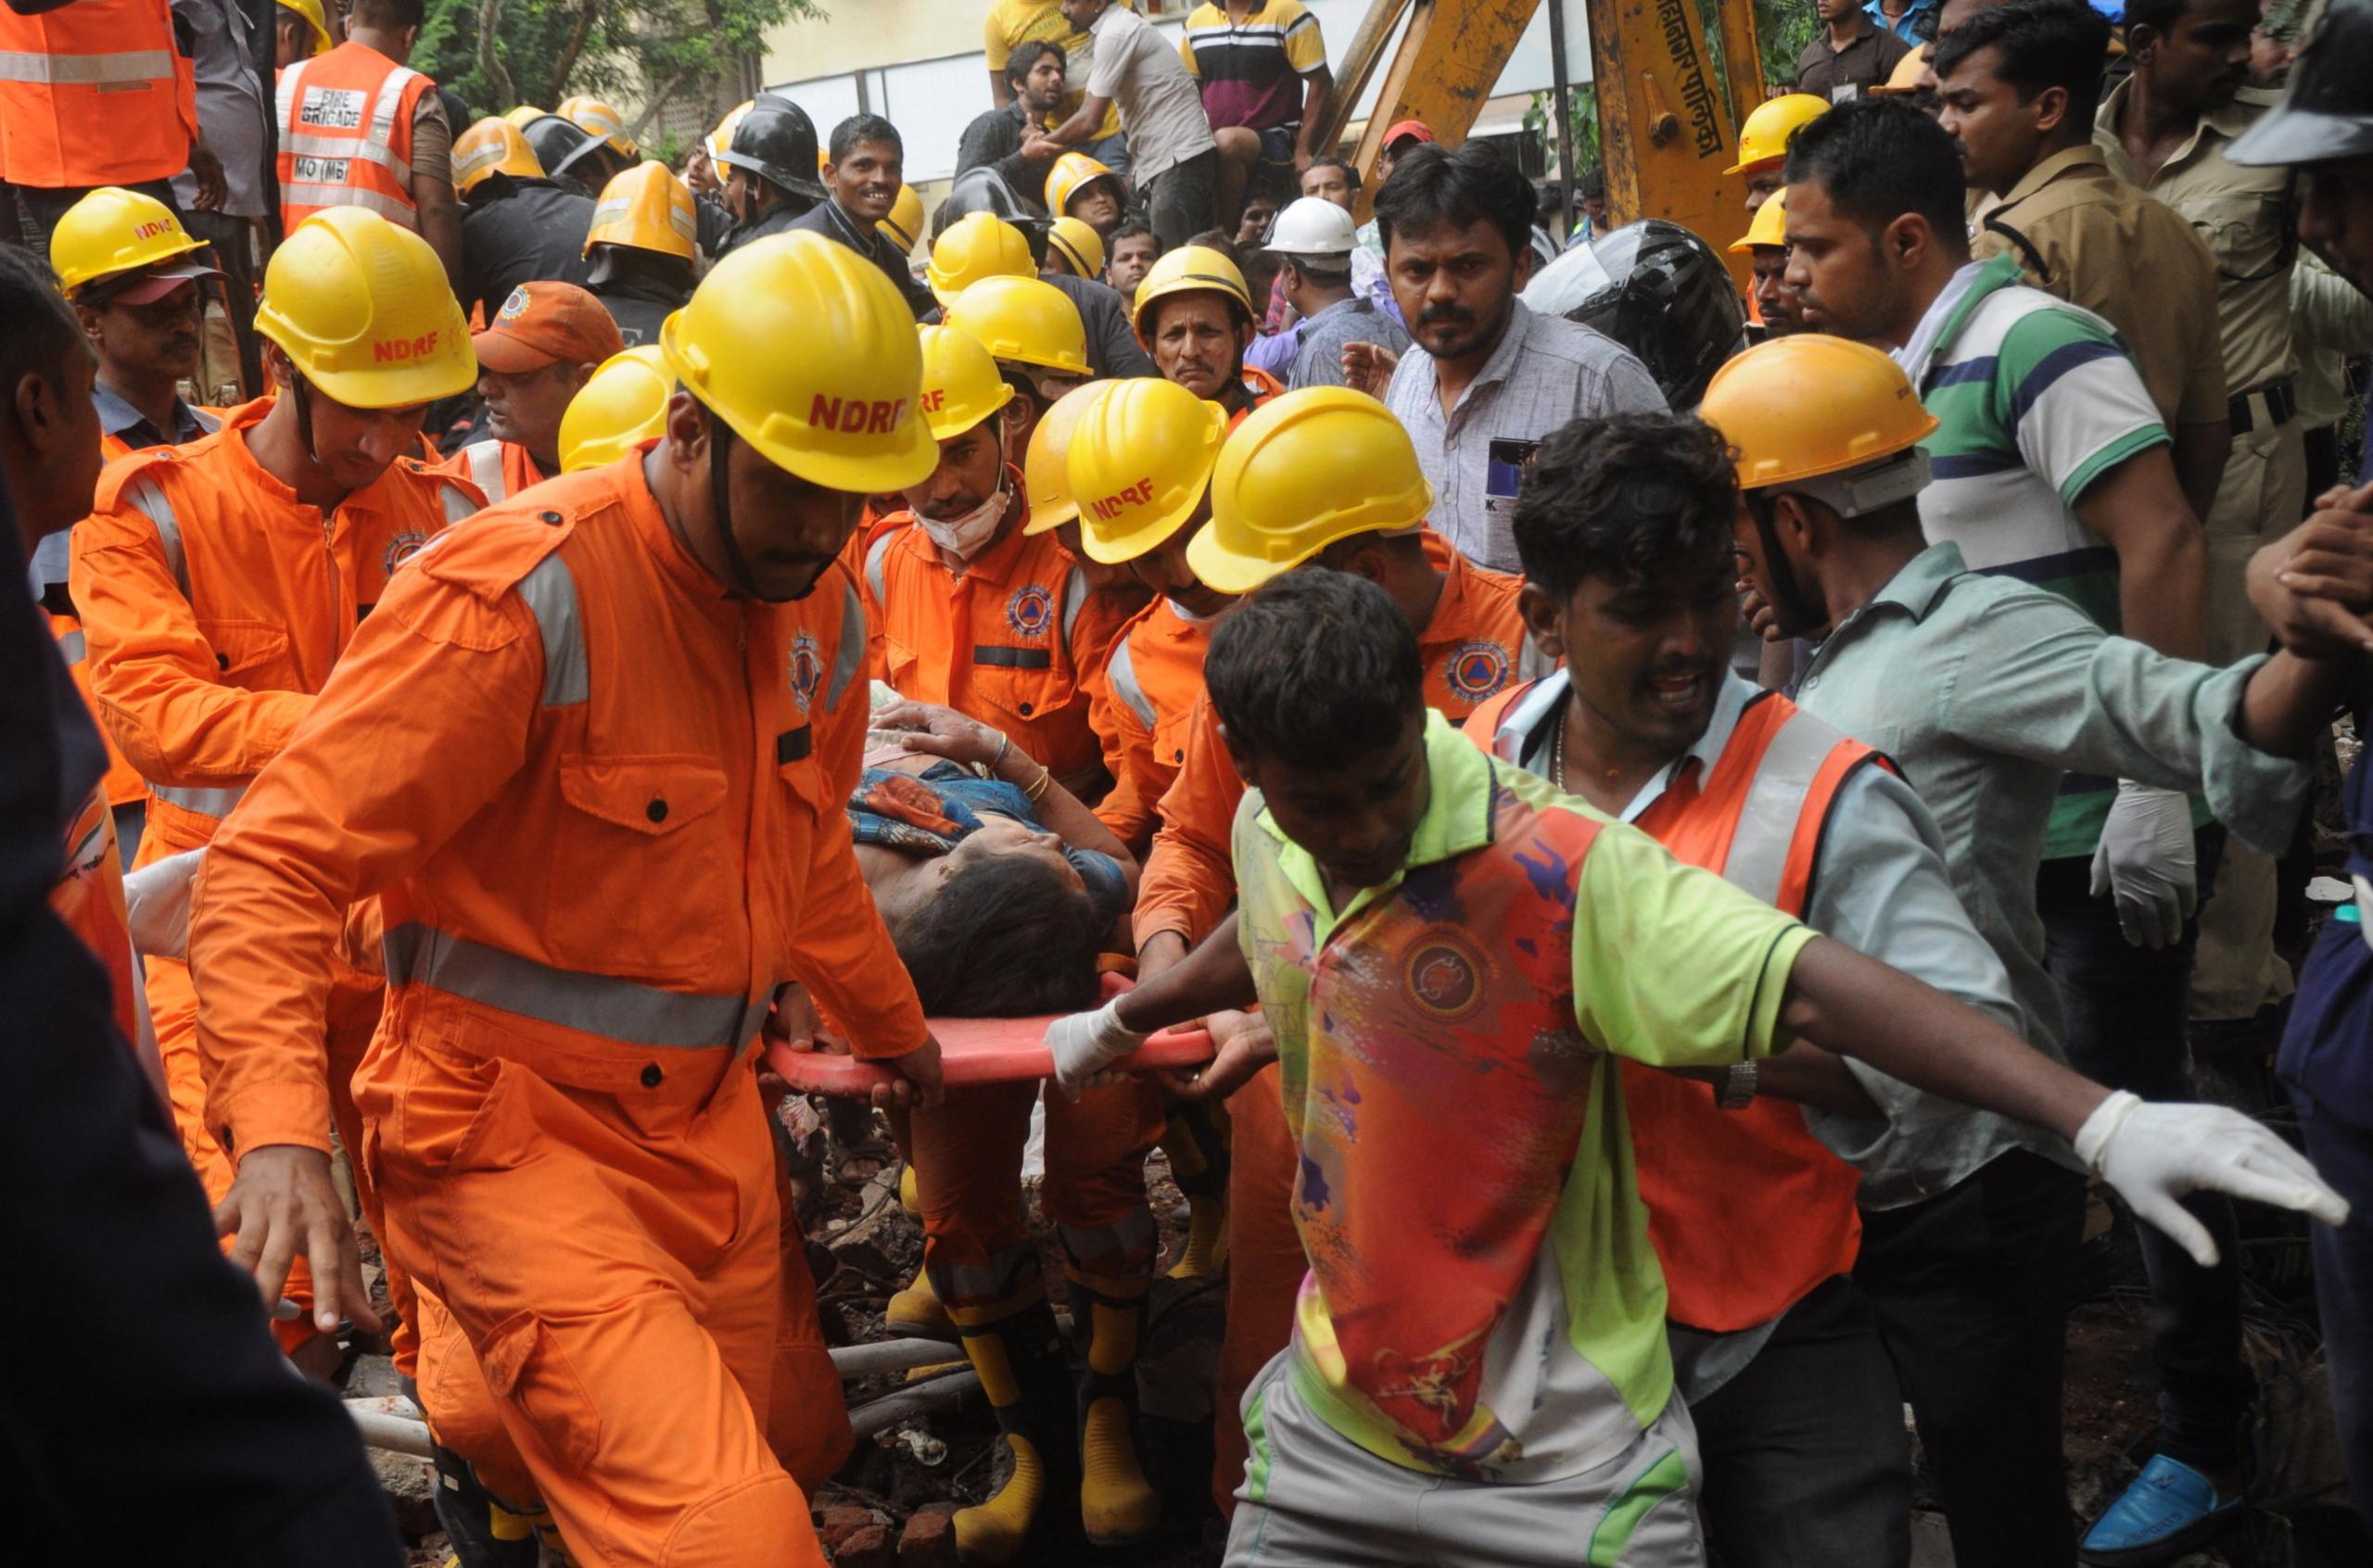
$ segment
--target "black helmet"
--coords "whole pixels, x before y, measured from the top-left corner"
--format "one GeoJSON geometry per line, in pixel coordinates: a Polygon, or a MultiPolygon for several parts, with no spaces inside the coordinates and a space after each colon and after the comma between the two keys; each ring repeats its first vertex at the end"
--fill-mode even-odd
{"type": "Polygon", "coordinates": [[[947,196],[935,215],[933,236],[935,241],[939,234],[961,219],[975,212],[986,212],[1012,225],[1023,234],[1035,256],[1042,263],[1051,221],[1042,207],[1017,192],[994,166],[981,164],[957,176],[947,196]]]}
{"type": "Polygon", "coordinates": [[[529,121],[522,133],[548,177],[556,180],[567,175],[572,167],[603,143],[571,121],[558,115],[547,114],[529,121]]]}
{"type": "Polygon", "coordinates": [[[2228,145],[2225,154],[2232,163],[2252,166],[2308,164],[2373,155],[2373,0],[2335,0],[2293,65],[2283,101],[2228,145]]]}
{"type": "Polygon", "coordinates": [[[818,179],[817,136],[812,120],[797,104],[778,95],[762,92],[735,126],[729,145],[714,161],[728,168],[740,168],[790,194],[817,204],[828,196],[818,179]]]}
{"type": "Polygon", "coordinates": [[[1615,339],[1642,360],[1676,411],[1697,405],[1715,370],[1744,347],[1745,318],[1739,292],[1722,260],[1706,242],[1680,224],[1652,219],[1621,227],[1586,247],[1571,250],[1535,274],[1522,295],[1528,308],[1590,326],[1615,339]]]}

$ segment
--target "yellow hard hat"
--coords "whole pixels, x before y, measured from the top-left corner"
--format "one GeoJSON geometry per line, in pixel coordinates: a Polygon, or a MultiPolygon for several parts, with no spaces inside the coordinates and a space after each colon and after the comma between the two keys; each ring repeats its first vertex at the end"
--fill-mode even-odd
{"type": "Polygon", "coordinates": [[[1078,504],[1085,553],[1099,564],[1120,564],[1158,548],[1186,524],[1201,503],[1226,431],[1228,414],[1219,404],[1205,401],[1177,384],[1153,377],[1116,381],[1073,427],[1065,461],[1071,493],[1078,504]]]}
{"type": "Polygon", "coordinates": [[[1060,398],[1039,418],[1029,441],[1024,462],[1025,490],[1029,505],[1029,520],[1023,531],[1027,535],[1046,534],[1078,517],[1080,509],[1070,486],[1067,462],[1072,436],[1081,421],[1116,383],[1106,381],[1079,386],[1060,398]]]}
{"type": "Polygon", "coordinates": [[[1768,340],[1733,358],[1714,373],[1697,413],[1735,449],[1739,484],[1745,489],[1762,489],[1867,466],[1916,446],[1937,429],[1939,422],[1925,410],[1903,370],[1886,353],[1846,338],[1808,333],[1768,340]]]}
{"type": "Polygon", "coordinates": [[[1930,44],[1923,44],[1912,47],[1898,62],[1885,83],[1872,86],[1869,91],[1875,95],[1908,95],[1917,92],[1930,76],[1930,44]]]}
{"type": "Polygon", "coordinates": [[[324,209],[301,222],[272,254],[256,315],[256,329],[287,354],[297,371],[323,395],[349,408],[377,410],[423,404],[470,390],[478,375],[468,326],[435,251],[416,234],[363,209],[342,205],[324,209]]]}
{"type": "Polygon", "coordinates": [[[988,350],[969,334],[951,325],[923,325],[918,329],[922,355],[920,409],[933,441],[947,442],[998,412],[1013,397],[1016,389],[1003,378],[988,350]]]}
{"type": "Polygon", "coordinates": [[[586,95],[577,95],[564,100],[555,112],[592,136],[604,140],[616,152],[628,158],[639,158],[640,149],[628,132],[627,120],[618,110],[606,102],[586,95]]]}
{"type": "Polygon", "coordinates": [[[928,287],[944,309],[973,284],[987,276],[1007,275],[1034,278],[1037,270],[1027,241],[1019,229],[988,212],[972,212],[949,226],[934,240],[927,271],[928,287]]]}
{"type": "Polygon", "coordinates": [[[740,121],[753,107],[755,100],[745,100],[720,119],[706,139],[706,149],[711,159],[715,160],[730,146],[733,133],[740,121]]]}
{"type": "Polygon", "coordinates": [[[451,171],[456,191],[464,197],[493,174],[500,173],[517,178],[541,178],[545,171],[519,128],[501,117],[488,117],[476,121],[454,141],[451,147],[451,171]]]}
{"type": "Polygon", "coordinates": [[[1099,179],[1111,179],[1118,188],[1119,178],[1107,165],[1083,153],[1072,151],[1061,154],[1050,168],[1043,187],[1046,206],[1050,213],[1058,217],[1065,215],[1069,200],[1086,185],[1099,179]]]}
{"type": "Polygon", "coordinates": [[[1765,200],[1757,209],[1744,236],[1725,248],[1732,254],[1747,254],[1758,248],[1784,248],[1784,204],[1785,191],[1784,187],[1765,200]]]}
{"type": "Polygon", "coordinates": [[[610,244],[675,256],[691,263],[697,255],[698,215],[690,188],[663,164],[646,160],[610,179],[595,206],[583,249],[589,256],[596,244],[610,244]]]}
{"type": "Polygon", "coordinates": [[[1789,138],[1800,128],[1829,110],[1830,101],[1810,94],[1792,93],[1763,102],[1748,115],[1741,130],[1738,162],[1723,172],[1732,174],[1783,159],[1787,152],[1789,138]]]}
{"type": "Polygon", "coordinates": [[[522,104],[514,107],[502,117],[515,126],[523,130],[535,120],[547,115],[548,111],[531,105],[522,104]]]}
{"type": "Polygon", "coordinates": [[[1059,288],[1036,277],[997,276],[985,278],[969,287],[945,307],[944,322],[975,338],[996,358],[1082,376],[1090,374],[1084,322],[1072,299],[1059,288]]]}
{"type": "Polygon", "coordinates": [[[1186,293],[1205,291],[1221,293],[1240,307],[1250,320],[1259,320],[1240,269],[1226,255],[1211,247],[1189,245],[1168,251],[1154,261],[1141,280],[1136,295],[1133,325],[1140,343],[1150,348],[1148,319],[1154,306],[1163,297],[1186,293]]]}
{"type": "Polygon", "coordinates": [[[872,261],[818,234],[794,231],[759,238],[730,252],[709,272],[686,306],[667,317],[659,337],[668,369],[688,390],[770,463],[812,483],[846,493],[882,494],[918,484],[935,469],[938,449],[919,411],[922,358],[911,310],[893,283],[872,261]]]}
{"type": "Polygon", "coordinates": [[[1380,400],[1346,387],[1313,386],[1274,398],[1243,421],[1223,445],[1212,474],[1211,522],[1187,544],[1187,561],[1205,585],[1228,593],[1245,593],[1340,540],[1365,533],[1407,533],[1422,525],[1435,497],[1407,431],[1380,400]]]}
{"type": "Polygon", "coordinates": [[[657,345],[647,344],[615,354],[602,363],[570,400],[559,425],[558,450],[564,474],[611,462],[645,440],[664,433],[667,404],[676,386],[657,345]]]}
{"type": "Polygon", "coordinates": [[[317,56],[327,51],[333,46],[327,28],[325,16],[321,0],[276,0],[279,5],[305,20],[314,35],[314,45],[311,53],[317,56]]]}
{"type": "Polygon", "coordinates": [[[171,208],[151,196],[115,186],[100,186],[82,197],[57,220],[50,237],[49,259],[61,292],[71,300],[93,280],[145,267],[203,248],[203,242],[188,234],[171,208]]]}
{"type": "Polygon", "coordinates": [[[893,242],[902,255],[910,254],[922,232],[924,212],[921,196],[911,185],[902,184],[889,213],[877,223],[877,232],[893,242]]]}
{"type": "Polygon", "coordinates": [[[1101,237],[1093,227],[1082,220],[1066,215],[1054,219],[1048,235],[1049,247],[1061,254],[1074,275],[1084,279],[1100,279],[1105,266],[1105,247],[1101,237]]]}

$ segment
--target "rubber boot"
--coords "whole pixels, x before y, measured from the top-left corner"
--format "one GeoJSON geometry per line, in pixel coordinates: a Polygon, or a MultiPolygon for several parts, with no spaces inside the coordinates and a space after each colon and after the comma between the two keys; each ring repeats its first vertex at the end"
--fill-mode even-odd
{"type": "Polygon", "coordinates": [[[957,1512],[954,1526],[958,1555],[967,1562],[1001,1565],[1016,1562],[1046,1512],[1046,1498],[1066,1495],[1077,1483],[1072,1405],[1065,1348],[1053,1314],[1042,1294],[1017,1309],[1007,1304],[977,1311],[952,1309],[967,1353],[989,1399],[1011,1462],[1010,1473],[986,1503],[957,1512]]]}
{"type": "Polygon", "coordinates": [[[1200,1278],[1224,1267],[1227,1252],[1226,1222],[1229,1162],[1226,1137],[1212,1119],[1208,1106],[1181,1100],[1168,1106],[1168,1125],[1161,1142],[1174,1179],[1189,1201],[1189,1227],[1183,1253],[1168,1272],[1171,1280],[1200,1278]]]}
{"type": "Polygon", "coordinates": [[[432,1441],[433,1507],[459,1568],[538,1568],[539,1542],[531,1518],[505,1508],[478,1482],[469,1463],[446,1447],[432,1441]]]}
{"type": "Polygon", "coordinates": [[[1084,1347],[1086,1366],[1079,1385],[1081,1515],[1084,1531],[1093,1547],[1109,1549],[1136,1546],[1159,1526],[1161,1500],[1146,1480],[1139,1463],[1134,1431],[1136,1404],[1136,1371],[1149,1280],[1091,1275],[1068,1268],[1074,1334],[1084,1347]]]}
{"type": "MultiPolygon", "coordinates": [[[[953,1342],[958,1337],[957,1327],[920,1263],[909,1284],[890,1297],[884,1309],[884,1332],[891,1336],[945,1339],[953,1342]]],[[[920,1217],[915,1169],[909,1162],[900,1173],[898,1190],[900,1205],[910,1215],[920,1217]]]]}

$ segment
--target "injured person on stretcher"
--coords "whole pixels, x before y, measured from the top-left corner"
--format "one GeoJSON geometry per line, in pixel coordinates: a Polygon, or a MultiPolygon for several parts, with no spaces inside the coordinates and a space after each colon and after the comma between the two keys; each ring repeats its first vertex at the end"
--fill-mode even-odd
{"type": "Polygon", "coordinates": [[[1092,1005],[1098,994],[1099,954],[1115,948],[1116,927],[1133,904],[1139,867],[1123,844],[1057,779],[994,728],[945,707],[902,701],[874,714],[872,745],[848,806],[861,871],[927,1013],[934,1017],[1026,1017],[1092,1005]]]}

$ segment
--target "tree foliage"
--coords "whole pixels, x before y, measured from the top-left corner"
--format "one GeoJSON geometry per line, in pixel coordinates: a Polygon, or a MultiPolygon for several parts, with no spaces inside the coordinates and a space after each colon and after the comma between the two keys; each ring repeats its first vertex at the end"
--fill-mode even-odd
{"type": "Polygon", "coordinates": [[[625,100],[621,107],[668,95],[762,52],[766,32],[788,20],[823,17],[821,0],[432,0],[412,63],[460,95],[476,115],[501,114],[520,102],[550,107],[573,94],[587,93],[625,100]]]}

